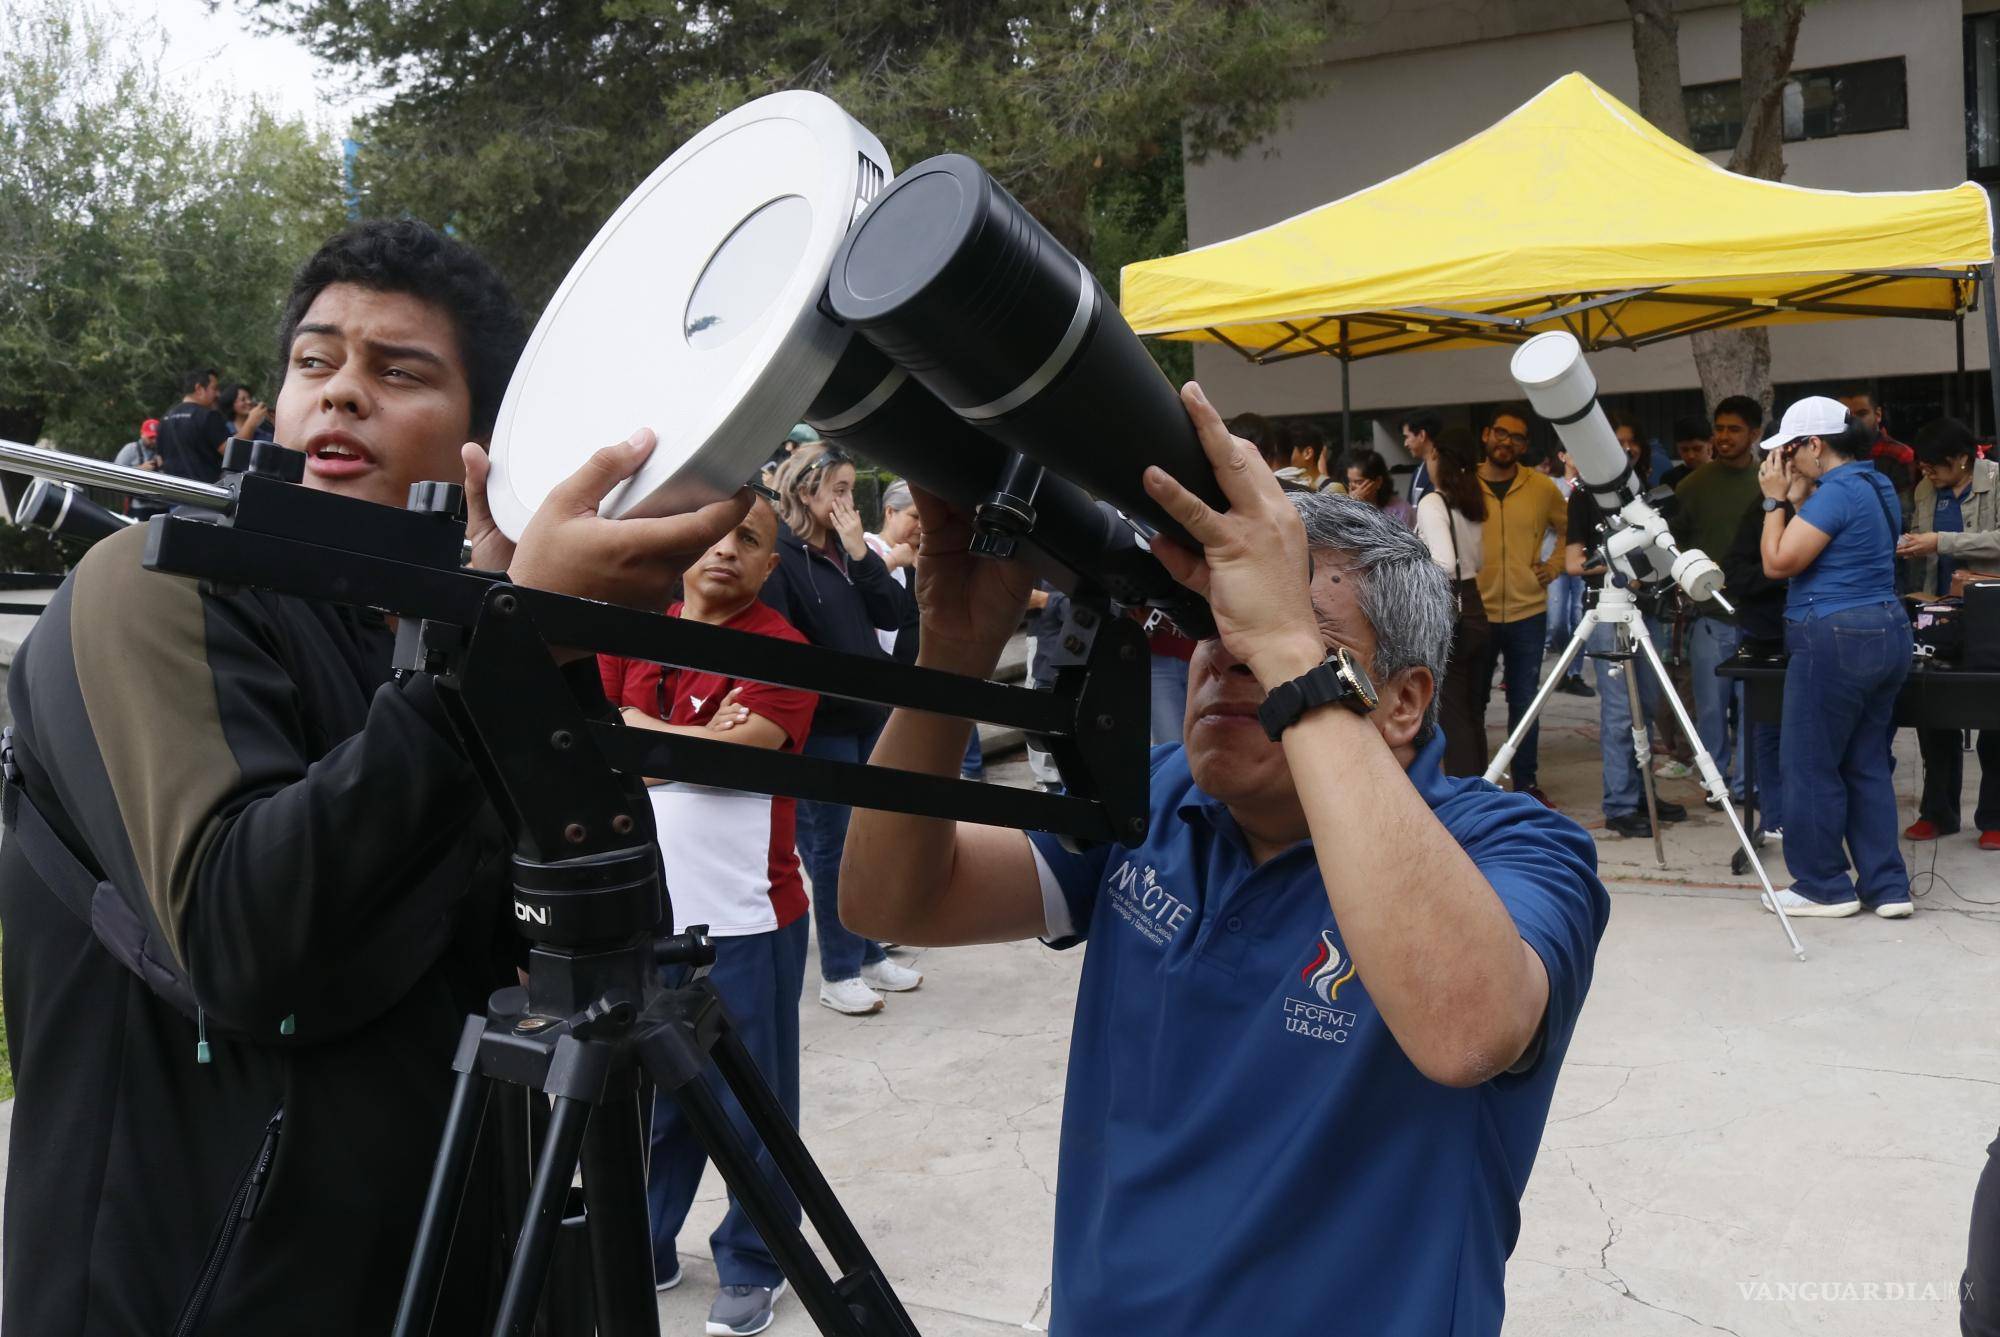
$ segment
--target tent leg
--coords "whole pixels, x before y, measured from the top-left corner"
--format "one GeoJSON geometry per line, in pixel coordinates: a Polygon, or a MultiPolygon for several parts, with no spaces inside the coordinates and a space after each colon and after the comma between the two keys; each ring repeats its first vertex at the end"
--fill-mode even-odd
{"type": "Polygon", "coordinates": [[[1987,338],[1989,388],[1993,403],[1993,416],[1991,423],[1994,432],[2000,433],[2000,312],[1996,312],[1996,297],[1993,265],[1989,264],[1981,273],[1981,301],[1987,338]]]}
{"type": "MultiPolygon", "coordinates": [[[[1341,447],[1338,458],[1343,458],[1353,447],[1351,423],[1350,367],[1348,358],[1343,354],[1340,358],[1342,416],[1341,447]]],[[[1343,320],[1339,324],[1340,347],[1345,348],[1347,340],[1347,322],[1343,320]]]]}
{"type": "MultiPolygon", "coordinates": [[[[1973,416],[1966,369],[1963,312],[1954,315],[1956,372],[1948,398],[1947,414],[1962,420],[1973,416]]],[[[1978,431],[1976,424],[1972,424],[1975,435],[1978,431]]]]}

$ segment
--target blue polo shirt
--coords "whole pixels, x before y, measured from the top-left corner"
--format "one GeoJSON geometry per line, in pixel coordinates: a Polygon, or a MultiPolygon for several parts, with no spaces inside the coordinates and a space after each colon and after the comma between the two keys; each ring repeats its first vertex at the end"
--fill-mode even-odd
{"type": "Polygon", "coordinates": [[[1829,535],[1830,541],[1814,561],[1791,579],[1787,592],[1786,617],[1788,621],[1805,621],[1876,603],[1896,601],[1894,546],[1900,526],[1900,504],[1891,482],[1865,460],[1842,465],[1824,474],[1815,492],[1798,507],[1797,517],[1829,535]]]}
{"type": "Polygon", "coordinates": [[[1379,1337],[1483,1337],[1501,1330],[1505,1262],[1518,1237],[1519,1205],[1609,912],[1608,897],[1595,873],[1595,843],[1578,825],[1527,796],[1441,775],[1442,737],[1421,750],[1407,773],[1434,813],[1474,859],[1546,966],[1551,989],[1542,1042],[1524,1069],[1470,1089],[1451,1089],[1424,1078],[1396,1045],[1347,953],[1308,840],[1256,867],[1228,810],[1196,789],[1179,744],[1152,753],[1151,828],[1145,844],[1068,853],[1054,837],[1031,835],[1042,863],[1053,934],[1069,929],[1089,941],[1076,1012],[1062,1124],[1053,1262],[1052,1335],[1343,1332],[1379,1337]]]}

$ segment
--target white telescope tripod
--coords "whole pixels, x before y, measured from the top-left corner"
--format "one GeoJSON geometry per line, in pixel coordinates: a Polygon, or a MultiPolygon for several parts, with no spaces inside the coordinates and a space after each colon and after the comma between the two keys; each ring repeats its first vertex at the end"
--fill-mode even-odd
{"type": "MultiPolygon", "coordinates": [[[[1687,738],[1693,741],[1696,764],[1704,786],[1726,815],[1750,867],[1755,868],[1767,904],[1774,910],[1796,958],[1803,961],[1806,955],[1732,802],[1725,782],[1710,754],[1703,748],[1694,723],[1674,691],[1667,672],[1649,636],[1632,593],[1614,574],[1608,575],[1594,606],[1587,608],[1578,627],[1524,715],[1499,750],[1483,776],[1489,782],[1498,784],[1553,691],[1600,624],[1614,627],[1616,634],[1615,650],[1603,658],[1622,663],[1625,688],[1630,705],[1632,746],[1652,828],[1657,862],[1665,867],[1664,849],[1651,767],[1650,742],[1636,674],[1641,658],[1649,668],[1687,738]]],[[[1610,684],[1600,682],[1601,690],[1615,690],[1610,684]]]]}

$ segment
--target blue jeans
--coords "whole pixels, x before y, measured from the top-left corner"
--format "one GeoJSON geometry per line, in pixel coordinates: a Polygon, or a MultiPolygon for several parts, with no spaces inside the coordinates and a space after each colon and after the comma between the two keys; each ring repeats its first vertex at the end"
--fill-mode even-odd
{"type": "MultiPolygon", "coordinates": [[[[1556,653],[1565,648],[1582,620],[1584,583],[1581,577],[1564,574],[1556,578],[1548,588],[1545,652],[1556,653]]],[[[1581,680],[1585,672],[1585,656],[1579,655],[1572,663],[1566,677],[1581,680]]]]}
{"type": "MultiPolygon", "coordinates": [[[[1492,622],[1486,658],[1479,668],[1483,699],[1489,693],[1495,668],[1505,661],[1504,685],[1510,733],[1526,713],[1538,688],[1546,636],[1547,614],[1538,614],[1511,623],[1492,622]]],[[[1526,734],[1512,762],[1513,786],[1518,790],[1537,784],[1539,721],[1526,734]]]]}
{"type": "MultiPolygon", "coordinates": [[[[808,933],[807,920],[802,916],[786,927],[764,933],[713,939],[717,957],[709,975],[751,1057],[796,1127],[800,1100],[799,1017],[808,933]]],[[[676,1241],[700,1182],[708,1158],[674,1099],[656,1092],[652,1107],[647,1192],[656,1278],[672,1277],[676,1262],[676,1241]]],[[[776,1286],[783,1275],[766,1245],[731,1191],[729,1209],[709,1240],[721,1285],[776,1286]]],[[[711,1065],[702,1077],[785,1204],[795,1225],[800,1219],[799,1208],[737,1101],[711,1065]]],[[[677,967],[666,974],[675,982],[685,969],[677,967]]]]}
{"type": "Polygon", "coordinates": [[[1188,688],[1189,662],[1169,655],[1154,654],[1151,659],[1150,740],[1153,746],[1184,742],[1184,721],[1188,688]]]}
{"type": "MultiPolygon", "coordinates": [[[[800,799],[796,805],[796,842],[810,885],[823,980],[833,982],[858,977],[862,966],[886,959],[881,946],[852,932],[841,923],[838,911],[838,880],[850,813],[848,805],[800,799]]],[[[846,762],[866,762],[872,747],[873,735],[826,734],[809,732],[803,750],[804,755],[846,762]]]]}
{"type": "Polygon", "coordinates": [[[1741,684],[1718,677],[1715,669],[1735,654],[1742,638],[1739,627],[1714,618],[1696,617],[1691,624],[1688,637],[1696,728],[1702,748],[1707,751],[1722,775],[1732,797],[1740,802],[1743,790],[1742,738],[1740,728],[1732,728],[1732,710],[1741,719],[1741,684]]]}
{"type": "Polygon", "coordinates": [[[982,741],[976,724],[971,732],[966,750],[961,761],[961,774],[974,777],[984,777],[984,765],[982,741]]]}
{"type": "MultiPolygon", "coordinates": [[[[1603,811],[1607,820],[1640,811],[1644,805],[1643,782],[1633,750],[1631,708],[1625,674],[1638,673],[1642,707],[1649,726],[1659,700],[1659,688],[1655,676],[1635,651],[1631,661],[1597,659],[1595,672],[1599,697],[1601,754],[1603,775],[1603,811]]],[[[1593,654],[1613,651],[1616,645],[1616,628],[1601,624],[1593,630],[1587,647],[1593,654]]],[[[1647,619],[1647,629],[1657,648],[1662,630],[1652,619],[1647,619]]]]}
{"type": "Polygon", "coordinates": [[[1896,696],[1910,669],[1912,637],[1908,619],[1894,603],[1885,602],[1786,625],[1786,646],[1790,657],[1785,681],[1781,762],[1786,785],[1785,854],[1798,894],[1825,904],[1859,898],[1868,906],[1909,900],[1909,877],[1897,844],[1897,805],[1892,783],[1893,712],[1896,696]]]}
{"type": "Polygon", "coordinates": [[[1785,825],[1783,805],[1781,727],[1775,724],[1759,723],[1753,726],[1754,778],[1758,799],[1759,828],[1768,831],[1785,825]]]}

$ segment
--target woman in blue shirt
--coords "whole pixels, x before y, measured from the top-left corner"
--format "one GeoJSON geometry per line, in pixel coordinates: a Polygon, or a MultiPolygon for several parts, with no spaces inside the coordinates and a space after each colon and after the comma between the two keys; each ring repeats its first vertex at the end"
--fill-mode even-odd
{"type": "Polygon", "coordinates": [[[1829,917],[1851,916],[1865,905],[1886,919],[1910,915],[1909,878],[1897,845],[1897,807],[1891,779],[1894,705],[1911,663],[1912,634],[1895,589],[1895,548],[1901,517],[1893,486],[1870,463],[1871,436],[1836,401],[1815,395],[1792,405],[1767,449],[1758,480],[1766,500],[1760,551],[1767,576],[1790,580],[1785,613],[1788,661],[1781,735],[1786,860],[1794,875],[1793,887],[1776,893],[1787,913],[1829,917]]]}

